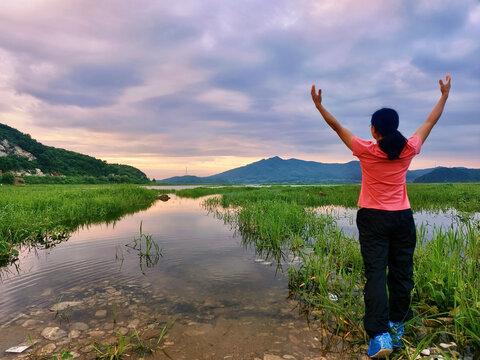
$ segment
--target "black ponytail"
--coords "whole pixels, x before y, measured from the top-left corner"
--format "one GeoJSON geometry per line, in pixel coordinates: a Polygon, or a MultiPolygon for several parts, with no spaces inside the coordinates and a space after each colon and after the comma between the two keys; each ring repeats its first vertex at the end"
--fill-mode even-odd
{"type": "Polygon", "coordinates": [[[399,118],[397,113],[395,110],[387,108],[383,108],[376,111],[372,116],[371,124],[373,125],[376,131],[382,135],[382,139],[378,143],[381,150],[387,154],[389,160],[399,159],[399,156],[403,149],[407,141],[407,139],[397,130],[399,123],[399,118]]]}

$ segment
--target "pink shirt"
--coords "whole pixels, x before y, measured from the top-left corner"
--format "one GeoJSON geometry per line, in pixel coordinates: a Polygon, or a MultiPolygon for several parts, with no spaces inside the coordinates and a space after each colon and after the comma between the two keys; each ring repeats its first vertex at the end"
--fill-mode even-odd
{"type": "Polygon", "coordinates": [[[398,159],[388,161],[388,157],[374,141],[366,141],[354,136],[352,148],[354,154],[360,161],[362,172],[362,182],[360,196],[358,202],[358,207],[386,210],[391,211],[409,209],[410,205],[407,194],[406,187],[406,174],[409,166],[414,156],[420,153],[422,143],[421,138],[417,135],[413,135],[407,142],[398,159]]]}

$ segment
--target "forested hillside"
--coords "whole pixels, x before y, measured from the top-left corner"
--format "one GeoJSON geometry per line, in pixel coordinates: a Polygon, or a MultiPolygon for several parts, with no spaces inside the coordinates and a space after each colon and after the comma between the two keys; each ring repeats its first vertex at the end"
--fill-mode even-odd
{"type": "Polygon", "coordinates": [[[0,168],[2,172],[12,171],[26,175],[30,182],[63,182],[58,179],[54,180],[46,178],[55,177],[86,177],[87,182],[147,182],[148,178],[143,172],[131,166],[115,164],[110,164],[90,156],[67,150],[43,145],[30,136],[4,124],[0,124],[0,168]],[[42,174],[52,176],[36,176],[36,180],[27,175],[36,175],[42,174]]]}
{"type": "Polygon", "coordinates": [[[465,182],[480,182],[480,169],[476,169],[460,168],[459,167],[453,168],[439,167],[430,172],[419,177],[414,180],[414,182],[419,183],[442,183],[465,182]]]}

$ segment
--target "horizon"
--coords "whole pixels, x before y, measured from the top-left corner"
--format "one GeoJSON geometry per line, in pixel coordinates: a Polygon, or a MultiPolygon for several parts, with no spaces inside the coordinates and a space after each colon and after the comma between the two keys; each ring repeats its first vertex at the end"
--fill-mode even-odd
{"type": "Polygon", "coordinates": [[[311,101],[310,88],[313,83],[322,90],[324,106],[357,136],[370,140],[370,115],[380,107],[393,107],[400,115],[400,131],[408,138],[420,126],[440,97],[438,81],[451,73],[452,89],[443,114],[411,166],[411,170],[441,166],[480,168],[480,67],[476,59],[480,58],[480,3],[473,0],[414,1],[369,0],[360,4],[354,0],[311,2],[307,1],[227,2],[208,0],[200,3],[190,0],[175,5],[165,1],[136,3],[108,0],[103,2],[48,0],[37,2],[18,0],[5,2],[0,9],[3,26],[0,36],[0,122],[26,133],[43,144],[74,151],[114,163],[135,166],[151,178],[160,179],[187,174],[201,177],[213,175],[274,156],[326,163],[345,163],[357,160],[325,123],[311,101]]]}
{"type": "MultiPolygon", "coordinates": [[[[185,176],[200,177],[200,178],[212,176],[238,168],[238,167],[222,171],[218,173],[203,176],[199,176],[194,174],[175,175],[160,179],[155,178],[155,180],[164,180],[175,177],[181,177],[185,176]]],[[[283,158],[279,156],[274,156],[267,158],[262,158],[247,164],[239,166],[240,167],[247,166],[260,161],[265,160],[270,160],[278,157],[280,160],[285,161],[291,160],[308,161],[303,159],[291,158],[283,158]]],[[[459,168],[476,169],[480,170],[480,168],[471,168],[459,166],[443,166],[439,165],[439,166],[415,169],[409,168],[409,171],[416,170],[422,170],[440,168],[459,168]]],[[[328,164],[337,164],[344,165],[351,162],[359,162],[359,160],[355,158],[355,159],[349,161],[343,162],[316,162],[318,163],[330,165],[328,164]]]]}

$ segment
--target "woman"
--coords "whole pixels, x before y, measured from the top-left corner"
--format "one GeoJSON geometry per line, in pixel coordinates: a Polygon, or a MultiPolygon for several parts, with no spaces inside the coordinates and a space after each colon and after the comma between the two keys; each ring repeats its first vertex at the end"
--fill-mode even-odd
{"type": "Polygon", "coordinates": [[[441,95],[440,99],[426,120],[418,129],[413,136],[407,139],[397,130],[399,123],[398,115],[395,110],[386,108],[381,109],[372,114],[371,133],[376,142],[362,140],[340,124],[323,106],[321,90],[316,91],[313,84],[311,91],[312,99],[326,122],[360,161],[362,172],[362,184],[358,203],[357,224],[362,257],[364,262],[366,281],[364,292],[365,308],[364,327],[370,338],[368,353],[369,357],[385,357],[393,351],[393,347],[401,346],[405,322],[413,318],[410,306],[410,294],[413,287],[413,257],[416,241],[415,226],[406,190],[406,173],[413,157],[419,153],[422,145],[442,114],[450,89],[450,75],[446,75],[446,83],[439,79],[441,95]],[[388,278],[386,272],[388,266],[388,278]]]}

